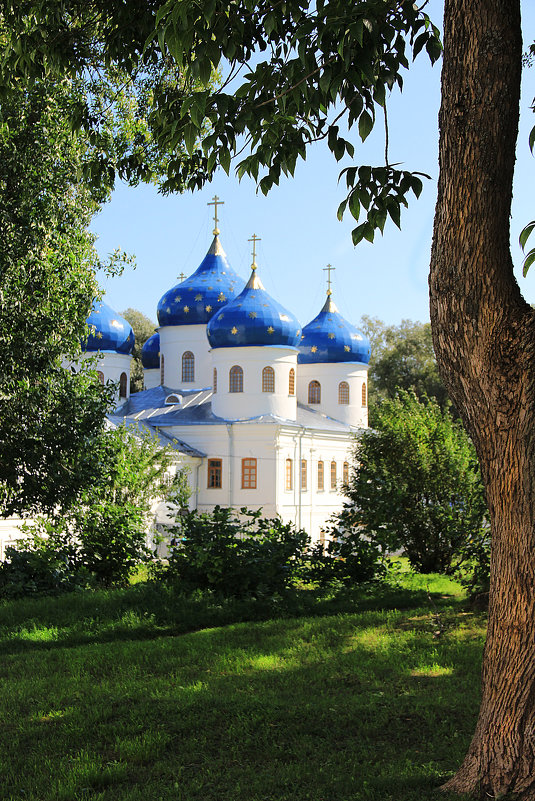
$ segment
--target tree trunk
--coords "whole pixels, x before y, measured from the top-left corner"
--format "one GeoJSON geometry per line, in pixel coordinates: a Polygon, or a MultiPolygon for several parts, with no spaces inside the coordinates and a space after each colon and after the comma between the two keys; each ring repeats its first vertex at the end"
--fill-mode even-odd
{"type": "Polygon", "coordinates": [[[477,448],[485,483],[492,527],[491,578],[488,631],[482,670],[482,700],[476,731],[463,765],[443,789],[497,797],[512,791],[524,799],[535,798],[535,314],[522,297],[514,277],[509,242],[509,220],[518,122],[521,62],[520,0],[446,0],[440,129],[440,174],[430,274],[431,318],[436,354],[442,376],[477,448]]]}

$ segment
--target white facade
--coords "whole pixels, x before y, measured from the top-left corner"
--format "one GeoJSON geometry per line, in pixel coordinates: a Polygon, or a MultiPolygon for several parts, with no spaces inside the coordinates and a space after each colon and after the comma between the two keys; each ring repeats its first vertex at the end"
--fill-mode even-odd
{"type": "Polygon", "coordinates": [[[158,331],[160,338],[160,359],[163,355],[163,384],[174,389],[188,389],[202,387],[212,387],[212,378],[210,360],[208,356],[209,344],[206,335],[206,325],[198,324],[194,325],[170,326],[159,327],[158,331]],[[190,368],[193,362],[193,370],[190,368]]]}
{"type": "Polygon", "coordinates": [[[308,405],[313,405],[317,411],[328,416],[341,421],[354,428],[363,428],[368,426],[367,381],[368,365],[345,362],[340,363],[308,364],[299,365],[297,385],[297,397],[299,402],[308,405]],[[317,401],[318,391],[316,386],[310,387],[311,382],[319,382],[319,402],[310,403],[312,399],[317,401]]]}

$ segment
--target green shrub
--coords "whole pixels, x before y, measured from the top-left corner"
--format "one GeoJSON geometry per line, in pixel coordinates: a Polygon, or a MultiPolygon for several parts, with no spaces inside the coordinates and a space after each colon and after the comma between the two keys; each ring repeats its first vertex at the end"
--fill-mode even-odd
{"type": "Polygon", "coordinates": [[[292,524],[282,522],[279,518],[269,519],[262,518],[261,511],[253,511],[243,508],[237,513],[232,509],[217,506],[212,513],[187,512],[170,532],[177,544],[171,551],[168,567],[159,574],[167,581],[178,581],[187,590],[210,589],[226,597],[252,597],[271,596],[285,591],[295,583],[302,570],[310,540],[304,531],[295,529],[292,524]]]}
{"type": "Polygon", "coordinates": [[[10,599],[33,595],[57,595],[90,586],[91,577],[81,564],[78,552],[73,548],[65,548],[59,551],[43,548],[34,549],[30,547],[20,550],[14,547],[7,547],[5,561],[0,564],[0,598],[10,599]]]}

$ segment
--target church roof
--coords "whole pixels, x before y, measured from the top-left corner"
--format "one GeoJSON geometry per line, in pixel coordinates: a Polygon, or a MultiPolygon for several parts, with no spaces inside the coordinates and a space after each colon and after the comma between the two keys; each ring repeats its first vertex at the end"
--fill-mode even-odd
{"type": "Polygon", "coordinates": [[[215,234],[212,244],[201,264],[191,276],[173,287],[164,294],[158,304],[157,313],[160,326],[207,324],[220,308],[232,299],[243,285],[243,281],[231,267],[220,242],[218,234],[215,234]]]}
{"type": "Polygon", "coordinates": [[[300,324],[296,317],[277,302],[267,293],[256,271],[256,264],[253,263],[251,277],[243,290],[235,299],[228,302],[226,306],[212,318],[207,328],[207,335],[212,348],[254,346],[277,346],[294,347],[298,344],[300,335],[300,324]]]}
{"type": "Polygon", "coordinates": [[[160,368],[160,338],[159,333],[155,332],[144,344],[141,351],[141,359],[143,368],[149,369],[160,368]]]}
{"type": "Polygon", "coordinates": [[[332,299],[329,291],[324,305],[320,312],[309,324],[304,327],[299,345],[298,364],[314,363],[352,362],[368,364],[370,357],[370,343],[363,333],[342,317],[332,299]]]}
{"type": "Polygon", "coordinates": [[[87,339],[82,342],[82,350],[92,352],[114,352],[122,354],[131,354],[135,343],[135,339],[132,327],[122,316],[118,314],[107,304],[102,301],[95,301],[90,314],[86,321],[89,328],[87,339]]]}

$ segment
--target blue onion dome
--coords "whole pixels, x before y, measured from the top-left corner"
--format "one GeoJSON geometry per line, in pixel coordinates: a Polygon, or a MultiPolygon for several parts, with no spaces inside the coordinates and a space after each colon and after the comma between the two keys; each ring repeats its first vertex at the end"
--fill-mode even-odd
{"type": "Polygon", "coordinates": [[[207,328],[207,335],[212,348],[252,346],[275,346],[296,347],[299,341],[301,330],[299,321],[268,294],[264,288],[256,272],[256,264],[253,263],[252,274],[243,291],[212,318],[207,328]]]}
{"type": "Polygon", "coordinates": [[[368,364],[370,359],[370,343],[363,333],[342,317],[333,301],[329,289],[326,302],[317,317],[304,327],[299,345],[298,363],[305,364],[312,363],[355,362],[368,364]]]}
{"type": "Polygon", "coordinates": [[[118,314],[108,305],[101,301],[94,301],[92,310],[86,322],[89,328],[89,332],[86,340],[82,342],[82,350],[87,351],[115,352],[122,354],[131,354],[135,343],[135,337],[131,326],[128,321],[118,314]]]}
{"type": "Polygon", "coordinates": [[[160,338],[159,333],[155,332],[149,339],[147,339],[142,348],[141,353],[141,359],[143,368],[149,369],[160,368],[160,338]]]}
{"type": "Polygon", "coordinates": [[[243,285],[243,281],[230,266],[216,233],[211,247],[197,270],[188,278],[165,293],[158,303],[157,313],[160,326],[207,324],[214,314],[233,298],[243,285]]]}

